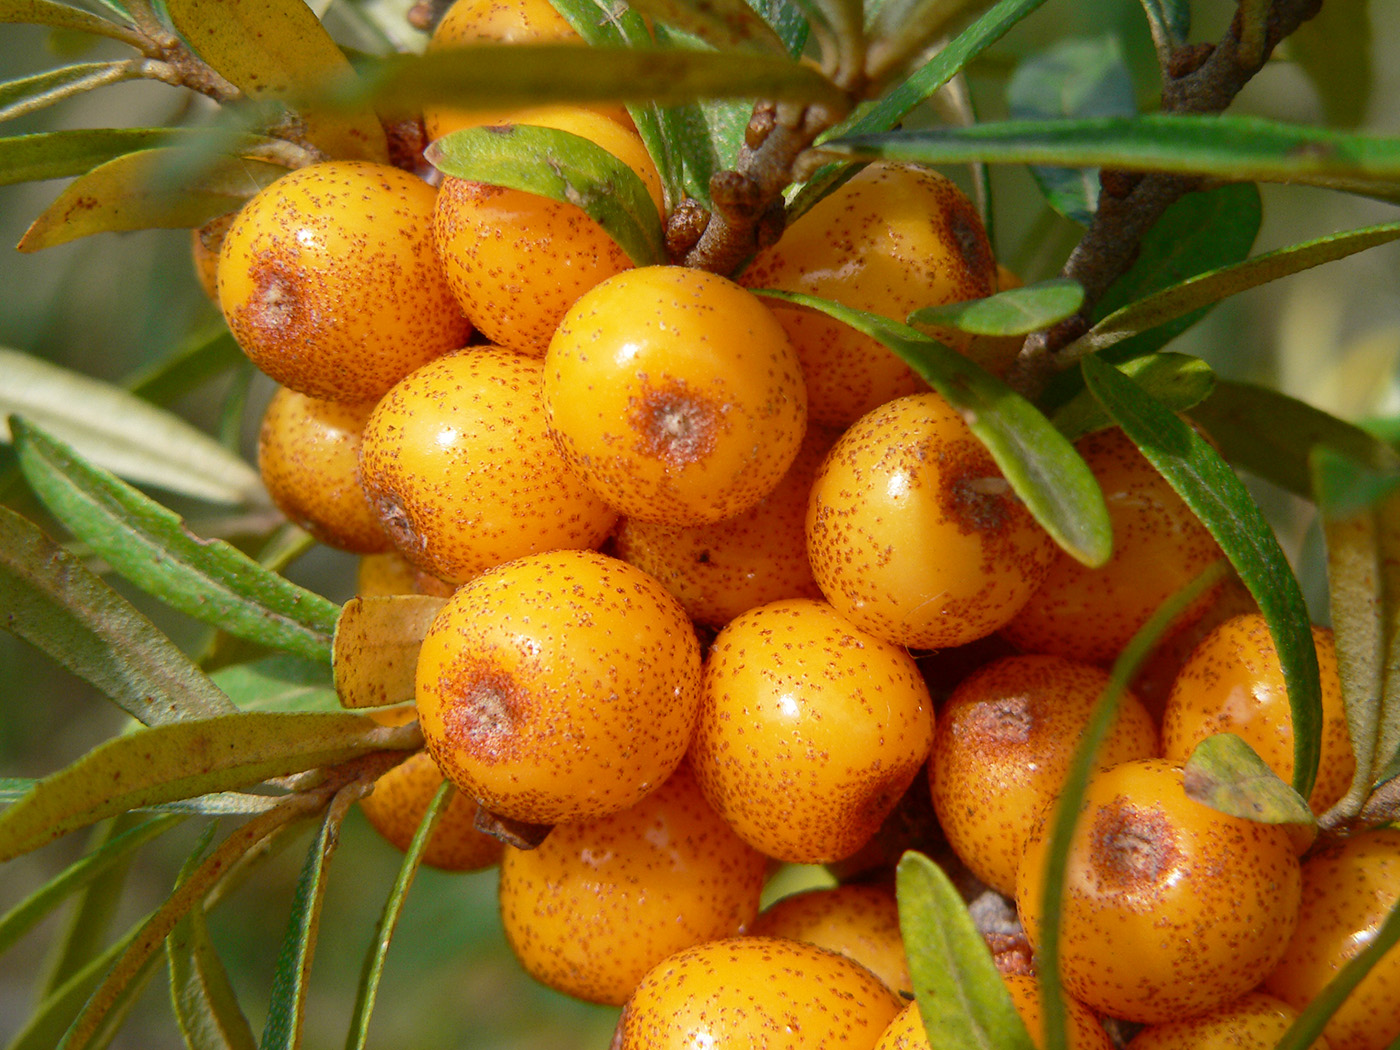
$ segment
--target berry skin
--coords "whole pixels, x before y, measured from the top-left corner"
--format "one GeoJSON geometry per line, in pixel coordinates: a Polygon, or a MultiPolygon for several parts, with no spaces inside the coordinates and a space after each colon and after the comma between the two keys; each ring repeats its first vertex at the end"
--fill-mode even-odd
{"type": "Polygon", "coordinates": [[[744,937],[711,942],[677,953],[648,972],[625,1007],[612,1045],[615,1050],[692,1050],[703,1047],[753,1047],[768,1050],[871,1050],[899,1009],[901,1002],[874,974],[844,956],[808,944],[776,938],[744,937]]]}
{"type": "MultiPolygon", "coordinates": [[[[1003,975],[1016,1010],[1026,1026],[1034,1046],[1044,1046],[1043,1019],[1038,981],[1035,977],[1023,975],[1003,975]]],[[[1068,1046],[1073,1050],[1112,1050],[1113,1045],[1102,1026],[1091,1010],[1073,998],[1066,998],[1068,1037],[1068,1046]]],[[[903,1010],[882,1036],[875,1050],[930,1050],[931,1045],[926,1033],[917,1003],[910,1002],[903,1010]]]]}
{"type": "Polygon", "coordinates": [[[331,547],[368,555],[388,550],[390,542],[358,481],[358,463],[362,434],[373,404],[355,405],[319,400],[282,388],[275,393],[266,410],[260,428],[258,462],[263,481],[274,502],[288,518],[331,547]]]}
{"type": "Polygon", "coordinates": [[[795,353],[772,313],[753,295],[721,276],[680,267],[658,266],[627,271],[600,284],[572,306],[552,340],[546,358],[544,395],[551,426],[568,461],[599,496],[631,518],[679,526],[697,525],[739,515],[774,489],[795,458],[806,429],[806,395],[795,353]]]}
{"type": "Polygon", "coordinates": [[[542,825],[590,820],[633,806],[670,776],[682,759],[692,734],[699,695],[700,653],[695,631],[679,605],[657,582],[626,563],[589,551],[562,550],[527,556],[491,569],[459,588],[433,621],[419,653],[416,697],[428,749],[448,778],[494,813],[513,820],[542,825]]]}
{"type": "MultiPolygon", "coordinates": [[[[916,308],[987,296],[996,290],[996,271],[990,246],[974,207],[949,179],[932,171],[911,165],[871,164],[793,223],[774,246],[759,254],[739,278],[746,287],[803,292],[900,321],[916,308]]],[[[926,390],[928,385],[898,357],[876,341],[821,313],[775,301],[772,307],[796,347],[809,388],[813,422],[843,428],[887,400],[926,390]]],[[[956,348],[964,348],[968,338],[946,330],[936,334],[956,348]]]]}
{"type": "MultiPolygon", "coordinates": [[[[1108,674],[1098,667],[1051,656],[1012,656],[987,665],[963,680],[941,710],[930,763],[930,784],[934,806],[949,844],[974,874],[1005,895],[1014,896],[1021,854],[1039,816],[1059,794],[1096,701],[1110,682],[1108,674]]],[[[1135,697],[1128,693],[1120,697],[1117,716],[1097,756],[1098,769],[1157,754],[1157,732],[1150,716],[1135,697]]]]}
{"type": "Polygon", "coordinates": [[[858,629],[823,602],[799,599],[774,603],[749,611],[727,624],[714,641],[705,668],[701,708],[691,753],[693,767],[711,804],[743,838],[770,857],[800,863],[823,863],[848,857],[866,843],[901,796],[928,754],[933,732],[933,707],[922,679],[909,654],[858,629]]]}
{"type": "Polygon", "coordinates": [[[366,555],[360,559],[357,571],[355,594],[368,597],[402,594],[425,594],[440,597],[449,598],[455,586],[420,570],[395,550],[380,554],[366,555]]]}
{"type": "Polygon", "coordinates": [[[218,217],[191,232],[191,251],[194,270],[201,287],[211,302],[218,304],[217,268],[220,251],[225,237],[237,214],[230,213],[218,217]]]}
{"type": "Polygon", "coordinates": [[[814,577],[830,603],[862,629],[895,644],[918,648],[957,647],[995,632],[1019,610],[1044,578],[1057,549],[1010,489],[991,456],[958,413],[940,395],[928,393],[897,399],[867,414],[842,435],[814,481],[807,523],[807,547],[814,577]]]}
{"type": "Polygon", "coordinates": [[[896,898],[888,888],[875,885],[848,884],[825,889],[812,890],[785,897],[765,909],[751,925],[748,932],[756,936],[781,937],[812,944],[843,954],[871,970],[894,992],[912,989],[899,922],[896,898]]]}
{"type": "Polygon", "coordinates": [[[279,383],[312,397],[347,402],[372,402],[420,364],[464,344],[472,329],[452,295],[433,246],[432,219],[437,190],[398,168],[368,162],[332,161],[296,170],[264,189],[243,207],[225,238],[218,265],[219,302],[234,337],[256,365],[279,383]]]}
{"type": "MultiPolygon", "coordinates": [[[[1168,699],[1162,721],[1163,758],[1183,764],[1200,741],[1216,733],[1229,732],[1243,737],[1282,779],[1290,782],[1294,769],[1294,734],[1282,669],[1264,616],[1256,613],[1235,617],[1220,625],[1199,643],[1177,675],[1168,699]]],[[[1311,630],[1321,673],[1323,716],[1321,761],[1309,804],[1319,814],[1345,795],[1356,769],[1338,674],[1335,643],[1331,631],[1316,626],[1311,630]]]]}
{"type": "MultiPolygon", "coordinates": [[[[1272,1050],[1298,1017],[1298,1012],[1281,1000],[1261,992],[1252,992],[1231,1003],[1192,1018],[1155,1025],[1140,1031],[1127,1045],[1126,1050],[1272,1050]]],[[[1330,1050],[1330,1045],[1323,1036],[1311,1043],[1312,1050],[1330,1050]]]]}
{"type": "MultiPolygon", "coordinates": [[[[1297,928],[1276,968],[1264,980],[1263,989],[1301,1011],[1354,955],[1371,942],[1388,913],[1400,903],[1400,829],[1392,827],[1369,831],[1323,849],[1308,858],[1303,865],[1302,903],[1297,928]]],[[[1400,948],[1392,947],[1371,969],[1323,1029],[1332,1050],[1384,1050],[1400,1037],[1400,948]]]]}
{"type": "MultiPolygon", "coordinates": [[[[1058,552],[1043,584],[1002,631],[1022,651],[1052,653],[1092,663],[1110,663],[1157,608],[1223,555],[1207,529],[1120,429],[1115,428],[1090,434],[1075,444],[1103,490],[1113,531],[1114,550],[1108,563],[1098,569],[1088,569],[1064,552],[1058,552]]],[[[1183,629],[1208,609],[1213,596],[1208,592],[1174,622],[1173,629],[1183,629]]]]}
{"type": "Polygon", "coordinates": [[[396,385],[378,404],[366,425],[359,472],[366,493],[397,548],[425,571],[458,584],[494,565],[543,550],[594,548],[604,541],[616,521],[616,513],[590,492],[570,470],[548,432],[541,392],[542,368],[540,361],[496,347],[472,347],[431,362],[396,385]]]}
{"type": "Polygon", "coordinates": [[[631,808],[595,821],[557,826],[535,850],[506,849],[502,862],[499,895],[505,934],[518,959],[536,979],[568,995],[594,1002],[622,1005],[647,971],[673,953],[702,942],[736,936],[756,916],[769,861],[737,838],[707,804],[685,763],[662,785],[631,808]]]}
{"type": "MultiPolygon", "coordinates": [[[[1186,797],[1180,768],[1160,759],[1128,761],[1092,778],[1071,845],[1061,925],[1060,968],[1066,991],[1097,1011],[1127,1020],[1155,1023],[1196,1015],[1229,1002],[1255,987],[1283,953],[1297,917],[1300,887],[1299,866],[1288,833],[1281,826],[1260,824],[1225,815],[1186,797]]],[[[1042,889],[1048,852],[1048,817],[1029,839],[1018,875],[1017,903],[1029,940],[1038,949],[1042,933],[1042,889]]]]}

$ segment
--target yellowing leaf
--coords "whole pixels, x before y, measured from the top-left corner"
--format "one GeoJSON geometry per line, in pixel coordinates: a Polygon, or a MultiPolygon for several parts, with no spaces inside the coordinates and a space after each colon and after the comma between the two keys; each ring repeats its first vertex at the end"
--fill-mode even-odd
{"type": "Polygon", "coordinates": [[[335,632],[333,662],[336,686],[342,705],[347,708],[380,707],[414,700],[417,656],[423,639],[433,619],[446,602],[444,598],[422,595],[390,595],[351,598],[344,607],[335,632]]]}

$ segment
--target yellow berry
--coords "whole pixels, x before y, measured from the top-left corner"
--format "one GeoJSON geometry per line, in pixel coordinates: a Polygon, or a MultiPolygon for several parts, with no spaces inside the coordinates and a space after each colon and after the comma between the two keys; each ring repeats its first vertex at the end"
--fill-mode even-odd
{"type": "Polygon", "coordinates": [[[812,944],[843,954],[871,970],[894,992],[913,989],[899,923],[897,900],[889,889],[876,885],[848,884],[825,889],[812,890],[785,897],[766,908],[750,926],[749,932],[756,936],[782,937],[812,944]]]}

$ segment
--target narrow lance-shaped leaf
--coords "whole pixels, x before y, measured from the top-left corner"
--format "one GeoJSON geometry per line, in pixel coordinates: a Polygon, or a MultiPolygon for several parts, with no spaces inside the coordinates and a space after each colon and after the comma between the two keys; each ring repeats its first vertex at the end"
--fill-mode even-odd
{"type": "Polygon", "coordinates": [[[778,298],[816,309],[872,337],[901,357],[966,419],[972,431],[986,446],[1005,477],[1033,515],[1062,548],[1087,566],[1103,565],[1111,553],[1111,528],[1102,493],[1089,468],[1071,445],[1035,407],[969,359],[904,324],[802,293],[756,290],[756,294],[778,298]]]}
{"type": "Polygon", "coordinates": [[[345,708],[380,707],[414,700],[417,656],[424,638],[434,618],[446,603],[446,599],[427,595],[389,595],[351,598],[346,604],[336,629],[334,645],[334,665],[336,690],[345,708]]]}
{"type": "MultiPolygon", "coordinates": [[[[1173,412],[1183,412],[1199,406],[1211,393],[1217,382],[1215,375],[1207,364],[1200,359],[1170,352],[1160,352],[1133,359],[1118,366],[1155,399],[1173,412]]],[[[1051,417],[1056,428],[1070,440],[1075,441],[1087,433],[1114,425],[1112,417],[1088,390],[1081,390],[1077,395],[1054,412],[1051,417]]]]}
{"type": "Polygon", "coordinates": [[[139,721],[153,725],[232,712],[234,706],[176,646],[131,605],[23,517],[0,506],[0,626],[26,640],[92,684],[139,721]]]}
{"type": "Polygon", "coordinates": [[[621,160],[588,139],[557,129],[524,125],[467,128],[453,132],[432,143],[424,156],[446,175],[527,192],[579,207],[595,220],[638,266],[661,264],[666,258],[660,214],[640,176],[621,160]]]}
{"type": "Polygon", "coordinates": [[[96,167],[70,184],[28,229],[17,246],[21,252],[33,252],[95,234],[159,228],[193,228],[236,209],[257,192],[288,172],[285,167],[258,160],[235,157],[216,158],[176,186],[168,177],[169,165],[180,162],[182,149],[163,147],[123,155],[96,167]]]}
{"type": "Polygon", "coordinates": [[[53,515],[132,583],[178,610],[242,638],[324,662],[330,661],[331,637],[339,610],[335,603],[291,583],[223,541],[201,539],[191,534],[178,516],[106,472],[86,464],[72,450],[32,426],[15,419],[12,424],[20,465],[31,487],[53,515]]]}
{"type": "Polygon", "coordinates": [[[76,451],[93,463],[130,480],[213,502],[268,506],[269,501],[256,469],[184,420],[116,386],[0,346],[0,441],[10,441],[8,417],[19,415],[73,446],[76,451]]]}
{"type": "Polygon", "coordinates": [[[69,4],[59,3],[48,0],[0,0],[0,23],[28,23],[108,37],[139,47],[144,43],[141,37],[131,26],[119,24],[69,4]]]}
{"type": "Polygon", "coordinates": [[[212,673],[211,678],[241,710],[292,711],[336,711],[341,709],[334,687],[330,670],[323,664],[288,656],[275,656],[226,667],[212,673]]]}
{"type": "Polygon", "coordinates": [[[125,377],[122,384],[132,393],[153,404],[162,405],[173,401],[247,361],[246,357],[221,320],[217,326],[198,331],[167,356],[125,377]]]}
{"type": "Polygon", "coordinates": [[[1191,13],[1189,0],[1141,0],[1142,7],[1152,27],[1154,39],[1168,45],[1178,45],[1186,42],[1191,28],[1191,13]]]}
{"type": "Polygon", "coordinates": [[[304,0],[165,0],[165,7],[175,27],[205,61],[254,100],[286,101],[296,109],[307,140],[330,156],[388,162],[388,149],[384,132],[373,110],[366,106],[330,112],[308,102],[330,78],[354,76],[351,64],[304,0]]]}
{"type": "Polygon", "coordinates": [[[40,781],[30,794],[0,814],[0,862],[29,851],[87,824],[137,807],[258,784],[266,780],[344,761],[375,750],[413,748],[422,740],[415,727],[386,728],[355,714],[241,712],[230,715],[155,727],[106,741],[65,769],[40,781]]]}
{"type": "Polygon", "coordinates": [[[1164,406],[1155,403],[1135,382],[1113,366],[1090,356],[1081,361],[1086,384],[1126,433],[1208,529],[1254,597],[1267,622],[1279,656],[1287,688],[1294,733],[1294,788],[1304,797],[1310,796],[1320,758],[1321,702],[1318,665],[1308,612],[1296,579],[1271,528],[1236,474],[1206,440],[1164,406]]]}
{"type": "Polygon", "coordinates": [[[1306,800],[1278,776],[1247,742],[1237,735],[1229,732],[1214,734],[1201,741],[1193,750],[1184,767],[1183,789],[1189,798],[1229,815],[1262,823],[1300,825],[1315,831],[1316,820],[1306,800]]]}
{"type": "Polygon", "coordinates": [[[1024,335],[1047,328],[1076,314],[1083,303],[1084,290],[1077,282],[1066,278],[1054,279],[1004,291],[984,298],[922,308],[910,314],[906,321],[912,326],[950,326],[971,334],[991,336],[1007,336],[1024,335]]]}
{"type": "MultiPolygon", "coordinates": [[[[107,85],[138,78],[141,74],[138,65],[125,61],[82,63],[61,67],[30,76],[0,83],[0,121],[15,119],[69,98],[107,85]]],[[[5,181],[18,181],[7,175],[5,181]]]]}
{"type": "MultiPolygon", "coordinates": [[[[203,130],[180,128],[103,128],[51,131],[0,138],[0,185],[81,175],[106,162],[127,154],[163,146],[194,145],[208,137],[203,130]]],[[[235,140],[234,145],[252,147],[270,141],[258,136],[245,136],[235,140]]]]}
{"type": "Polygon", "coordinates": [[[345,1050],[363,1050],[366,1044],[370,1019],[372,1015],[388,949],[409,891],[418,871],[426,847],[455,792],[453,784],[445,779],[429,803],[409,844],[375,930],[375,935],[363,964],[345,1050]]]}
{"type": "Polygon", "coordinates": [[[717,48],[740,48],[788,54],[783,42],[765,20],[744,0],[635,0],[629,6],[654,20],[689,32],[717,48]]]}
{"type": "Polygon", "coordinates": [[[922,853],[906,852],[900,860],[896,874],[900,926],[919,1009],[929,1045],[944,1050],[1031,1050],[1034,1046],[986,944],[956,889],[941,868],[922,853]]]}

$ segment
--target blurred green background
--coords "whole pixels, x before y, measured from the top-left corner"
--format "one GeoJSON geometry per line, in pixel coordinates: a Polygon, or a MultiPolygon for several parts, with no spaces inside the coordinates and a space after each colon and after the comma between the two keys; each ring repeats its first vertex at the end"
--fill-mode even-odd
{"type": "MultiPolygon", "coordinates": [[[[425,869],[415,885],[390,955],[371,1036],[372,1046],[464,1050],[606,1047],[617,1011],[574,1003],[531,982],[509,955],[496,914],[493,873],[452,877],[425,869]]],[[[1265,382],[1348,419],[1400,415],[1400,248],[1392,244],[1227,301],[1175,346],[1205,358],[1224,376],[1265,382]]],[[[0,344],[113,381],[167,355],[218,317],[193,278],[187,231],[94,237],[28,257],[0,247],[0,344]]],[[[1243,92],[1237,110],[1286,120],[1356,126],[1383,133],[1400,132],[1400,3],[1328,0],[1324,18],[1369,19],[1369,54],[1358,55],[1336,45],[1342,34],[1323,21],[1289,44],[1292,56],[1307,56],[1309,72],[1282,55],[1243,92]]],[[[8,634],[0,634],[0,776],[41,776],[61,767],[121,728],[124,716],[87,687],[8,634]]],[[[308,1011],[305,1046],[341,1044],[361,961],[399,860],[355,812],[347,823],[331,875],[308,1011]]],[[[1140,104],[1150,108],[1157,86],[1150,46],[1137,0],[1052,0],[983,60],[968,83],[983,118],[1005,114],[1005,82],[1021,57],[1061,38],[1117,36],[1131,64],[1140,104]]],[[[257,1031],[303,851],[294,846],[210,915],[213,934],[257,1031]]],[[[1027,173],[1009,169],[993,172],[997,252],[1029,281],[1053,275],[1077,236],[1073,223],[1048,216],[1027,173]]],[[[201,108],[163,85],[120,85],[8,124],[5,134],[73,127],[148,126],[201,118],[201,108]]],[[[1316,190],[1264,187],[1265,222],[1256,251],[1397,217],[1394,206],[1316,190]]],[[[0,958],[0,1042],[8,1043],[31,1011],[36,980],[63,920],[58,916],[0,958]]],[[[40,71],[56,61],[120,56],[121,48],[8,24],[0,29],[0,81],[40,71]]],[[[197,831],[188,825],[141,852],[113,928],[120,931],[163,898],[197,831]]],[[[1318,619],[1326,616],[1316,533],[1307,506],[1260,483],[1255,489],[1300,571],[1318,619]]],[[[170,1015],[164,975],[157,974],[114,1046],[155,1050],[182,1046],[170,1015]]],[[[76,857],[84,844],[77,834],[6,866],[0,876],[0,913],[76,857]]],[[[291,567],[292,578],[339,601],[351,594],[354,559],[320,548],[291,567]]],[[[0,244],[12,245],[61,187],[41,184],[0,188],[0,244]]],[[[191,420],[213,430],[238,382],[221,379],[174,406],[191,420]]],[[[407,4],[401,1],[333,11],[334,25],[353,35],[365,10],[391,28],[407,4]]],[[[1230,0],[1199,0],[1195,39],[1214,39],[1235,8],[1230,0]]],[[[248,454],[271,383],[254,377],[242,417],[242,447],[248,454]]],[[[136,603],[184,645],[196,645],[199,627],[134,596],[136,603]]],[[[44,521],[27,494],[9,478],[4,501],[44,521]]],[[[398,29],[401,43],[422,42],[411,30],[398,29]]],[[[8,477],[8,452],[0,448],[0,476],[8,477]]]]}

